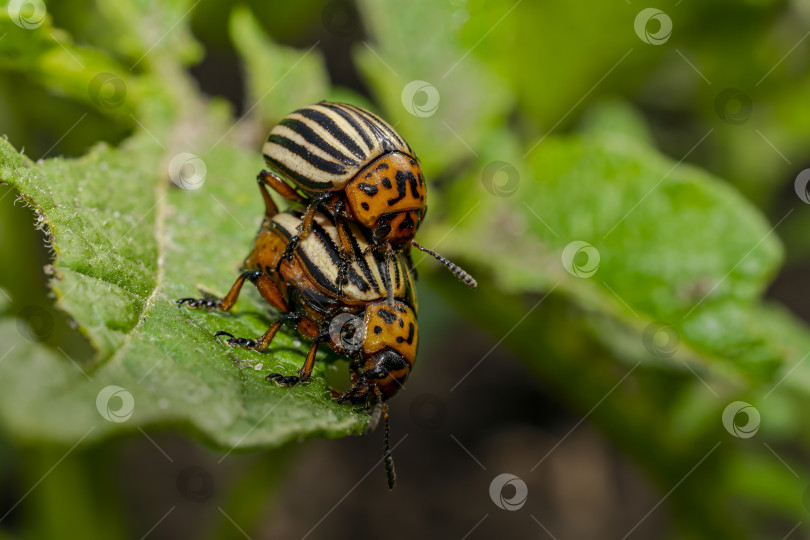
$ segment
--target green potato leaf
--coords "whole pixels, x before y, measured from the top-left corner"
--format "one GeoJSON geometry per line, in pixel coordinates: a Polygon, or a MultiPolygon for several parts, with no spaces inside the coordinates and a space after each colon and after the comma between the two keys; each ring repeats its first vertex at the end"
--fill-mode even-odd
{"type": "Polygon", "coordinates": [[[309,384],[283,389],[263,379],[268,372],[295,373],[307,348],[294,334],[280,332],[268,353],[231,349],[212,337],[221,328],[244,338],[261,335],[273,319],[262,300],[246,286],[235,313],[226,315],[178,309],[174,301],[183,296],[199,296],[198,285],[221,296],[232,284],[262,215],[262,204],[253,178],[259,165],[252,152],[223,145],[199,156],[178,154],[169,163],[160,146],[146,134],[138,134],[116,150],[100,145],[80,160],[54,159],[32,164],[6,141],[0,141],[0,179],[19,189],[23,199],[36,210],[39,224],[47,230],[55,256],[51,285],[58,299],[57,305],[70,315],[99,353],[88,365],[25,340],[16,324],[5,320],[0,327],[0,341],[14,348],[0,365],[0,414],[5,424],[25,438],[73,441],[85,437],[98,437],[111,430],[158,422],[185,423],[224,447],[274,446],[295,438],[320,435],[333,437],[359,432],[366,421],[361,411],[332,401],[320,366],[309,384]],[[174,177],[186,190],[173,183],[166,171],[174,166],[174,177]],[[121,388],[105,391],[110,384],[121,388]]]}

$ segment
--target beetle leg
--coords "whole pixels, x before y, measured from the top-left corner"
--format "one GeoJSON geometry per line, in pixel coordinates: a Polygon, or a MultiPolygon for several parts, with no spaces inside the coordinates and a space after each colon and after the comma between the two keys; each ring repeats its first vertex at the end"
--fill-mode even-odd
{"type": "Polygon", "coordinates": [[[318,347],[321,342],[329,338],[328,331],[317,335],[314,340],[307,355],[306,359],[303,365],[299,370],[296,376],[286,376],[276,373],[269,374],[266,379],[274,381],[277,385],[284,386],[292,386],[301,382],[306,382],[310,379],[313,368],[318,347]]]}
{"type": "MultiPolygon", "coordinates": [[[[383,403],[382,410],[385,425],[384,434],[384,450],[383,455],[389,490],[393,490],[396,485],[396,473],[389,440],[390,438],[389,412],[387,403],[383,403]]],[[[379,395],[379,389],[375,387],[376,392],[379,400],[383,399],[379,395]]]]}
{"type": "Polygon", "coordinates": [[[192,309],[202,308],[207,309],[219,309],[223,311],[229,311],[236,302],[246,279],[253,283],[263,298],[269,303],[283,312],[289,311],[288,305],[281,292],[268,274],[260,270],[249,270],[242,272],[225,297],[221,300],[212,297],[199,299],[189,298],[183,298],[176,301],[179,308],[185,305],[192,309]]]}
{"type": "Polygon", "coordinates": [[[348,278],[348,271],[351,265],[351,261],[346,259],[342,259],[339,265],[336,284],[337,284],[337,293],[339,297],[343,297],[343,285],[347,282],[348,278]]]}
{"type": "Polygon", "coordinates": [[[178,299],[176,302],[178,307],[185,305],[190,309],[221,309],[222,304],[222,300],[210,295],[203,293],[205,295],[201,298],[194,298],[190,297],[178,299]]]}
{"type": "MultiPolygon", "coordinates": [[[[257,177],[257,180],[266,204],[268,199],[272,202],[267,191],[266,186],[268,186],[278,193],[283,197],[292,202],[303,203],[307,200],[302,196],[291,186],[277,175],[267,170],[262,170],[257,177]]],[[[276,208],[276,212],[272,214],[268,214],[268,218],[278,212],[276,208]]],[[[274,202],[272,207],[275,207],[274,202]]]]}
{"type": "Polygon", "coordinates": [[[311,201],[303,215],[301,224],[299,226],[299,235],[303,240],[311,233],[312,225],[316,213],[322,205],[332,198],[333,193],[329,192],[325,192],[318,195],[311,201]]]}
{"type": "Polygon", "coordinates": [[[393,277],[391,267],[392,262],[395,262],[393,249],[390,243],[386,243],[386,250],[384,255],[385,267],[385,274],[387,293],[387,302],[389,306],[393,307],[394,303],[394,290],[395,286],[393,282],[393,277]]]}
{"type": "Polygon", "coordinates": [[[231,309],[235,303],[241,291],[243,285],[246,279],[253,281],[258,279],[258,275],[263,273],[260,271],[244,271],[237,279],[227,294],[223,299],[219,299],[209,296],[198,299],[192,298],[182,298],[176,301],[179,308],[186,304],[189,309],[196,309],[200,308],[207,309],[219,309],[223,311],[227,311],[231,309]]]}
{"type": "Polygon", "coordinates": [[[284,260],[291,261],[301,239],[301,235],[293,235],[290,239],[285,248],[276,266],[276,271],[278,272],[282,263],[284,260]]]}
{"type": "Polygon", "coordinates": [[[291,261],[300,241],[304,239],[310,234],[315,214],[320,207],[334,195],[330,192],[326,192],[320,194],[312,200],[305,211],[300,224],[298,228],[299,234],[292,236],[277,264],[276,270],[280,269],[281,261],[286,260],[291,261]]]}
{"type": "Polygon", "coordinates": [[[342,216],[342,210],[345,203],[341,200],[335,204],[335,211],[336,227],[338,234],[339,242],[338,244],[339,254],[341,261],[338,270],[337,280],[338,296],[343,296],[343,285],[347,282],[349,269],[352,263],[356,259],[353,255],[353,247],[350,238],[350,233],[345,220],[342,216]]]}
{"type": "Polygon", "coordinates": [[[255,340],[244,338],[237,338],[225,331],[218,331],[214,337],[227,336],[231,338],[226,341],[227,345],[248,349],[252,349],[258,351],[264,351],[270,344],[273,340],[279,328],[285,323],[292,323],[296,324],[301,321],[302,315],[296,312],[289,312],[284,315],[269,327],[265,334],[255,340]]]}

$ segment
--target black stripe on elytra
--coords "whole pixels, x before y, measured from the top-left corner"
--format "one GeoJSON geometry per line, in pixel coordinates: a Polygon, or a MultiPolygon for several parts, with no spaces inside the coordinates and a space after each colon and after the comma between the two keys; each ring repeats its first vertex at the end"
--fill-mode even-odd
{"type": "Polygon", "coordinates": [[[292,231],[288,230],[285,226],[280,223],[276,221],[270,221],[270,228],[278,233],[289,241],[293,235],[298,234],[293,227],[292,231]]]}
{"type": "Polygon", "coordinates": [[[393,134],[396,140],[400,142],[401,146],[404,146],[407,150],[408,154],[415,157],[415,155],[409,144],[407,142],[399,133],[395,131],[393,127],[388,124],[373,113],[367,110],[367,113],[375,119],[388,131],[393,134]]]}
{"type": "Polygon", "coordinates": [[[354,269],[351,265],[348,269],[347,275],[349,282],[353,284],[358,287],[360,291],[364,293],[370,290],[371,288],[368,282],[363,279],[354,269]]]}
{"type": "MultiPolygon", "coordinates": [[[[316,283],[337,296],[338,291],[336,283],[332,280],[328,279],[320,267],[309,258],[306,251],[299,247],[298,252],[300,258],[304,266],[313,278],[316,283]]],[[[329,256],[334,265],[338,265],[340,259],[335,245],[331,238],[325,231],[322,226],[313,220],[312,231],[318,239],[320,245],[329,256]]]]}
{"type": "Polygon", "coordinates": [[[348,106],[357,113],[366,125],[367,125],[377,141],[379,142],[382,147],[383,151],[381,154],[385,154],[397,150],[398,140],[392,138],[381,125],[374,121],[373,116],[367,111],[354,107],[348,106]]]}
{"type": "Polygon", "coordinates": [[[295,112],[317,123],[327,131],[347,149],[356,156],[361,159],[365,159],[365,154],[350,135],[340,128],[329,115],[320,111],[308,108],[296,110],[295,112]]]}
{"type": "Polygon", "coordinates": [[[374,143],[369,137],[365,130],[349,112],[339,105],[324,103],[319,104],[332,110],[344,118],[361,137],[368,150],[370,151],[374,148],[374,143]]]}
{"type": "Polygon", "coordinates": [[[397,132],[385,122],[373,113],[367,110],[360,110],[363,114],[374,120],[379,126],[382,130],[389,133],[391,138],[398,143],[403,146],[407,146],[407,144],[397,132]]]}
{"type": "Polygon", "coordinates": [[[293,293],[298,295],[299,299],[293,300],[291,298],[290,304],[301,302],[308,307],[319,313],[326,314],[333,310],[335,305],[338,303],[335,298],[329,296],[318,289],[312,288],[296,289],[293,293]]]}
{"type": "MultiPolygon", "coordinates": [[[[330,144],[313,130],[309,125],[302,121],[297,119],[288,117],[282,120],[280,124],[294,131],[310,144],[323,151],[335,158],[345,165],[357,167],[359,165],[357,161],[339,151],[337,148],[330,144]]],[[[362,160],[365,156],[360,157],[362,160]]]]}
{"type": "Polygon", "coordinates": [[[375,255],[375,260],[378,271],[383,280],[392,281],[390,285],[395,292],[400,288],[400,279],[399,264],[397,259],[394,259],[394,272],[393,277],[389,272],[389,268],[385,256],[375,255]]]}
{"type": "Polygon", "coordinates": [[[316,236],[332,262],[336,267],[340,265],[341,260],[337,246],[334,240],[318,222],[313,220],[312,225],[312,231],[316,236]]]}
{"type": "MultiPolygon", "coordinates": [[[[349,234],[349,240],[352,247],[352,253],[368,283],[369,283],[376,293],[380,294],[380,288],[367,262],[366,258],[368,256],[363,256],[361,249],[354,234],[349,234]]],[[[375,253],[371,251],[370,256],[374,257],[375,253]]]]}
{"type": "MultiPolygon", "coordinates": [[[[340,266],[341,260],[337,246],[331,237],[319,223],[313,221],[312,232],[314,233],[336,267],[340,266]]],[[[370,286],[356,272],[353,267],[349,266],[347,276],[349,282],[357,287],[362,292],[370,291],[370,286]]]]}
{"type": "Polygon", "coordinates": [[[274,143],[286,149],[302,158],[314,167],[327,173],[338,176],[346,173],[345,167],[339,164],[322,158],[312,153],[304,146],[297,143],[286,137],[276,134],[271,134],[268,138],[268,142],[274,143]]]}
{"type": "Polygon", "coordinates": [[[264,152],[263,156],[268,165],[291,180],[296,184],[306,188],[311,188],[317,191],[323,191],[327,188],[331,188],[332,184],[328,182],[314,182],[308,178],[292,170],[274,158],[265,153],[264,152]]]}
{"type": "Polygon", "coordinates": [[[312,277],[315,282],[327,290],[337,296],[338,290],[336,284],[332,281],[327,279],[327,278],[320,268],[309,259],[304,252],[299,251],[299,256],[305,267],[312,277]]]}

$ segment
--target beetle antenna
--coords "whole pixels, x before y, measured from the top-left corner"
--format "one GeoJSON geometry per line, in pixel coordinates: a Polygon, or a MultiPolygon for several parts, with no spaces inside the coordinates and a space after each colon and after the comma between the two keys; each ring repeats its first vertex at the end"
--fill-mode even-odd
{"type": "Polygon", "coordinates": [[[475,279],[464,270],[454,263],[435,252],[422,246],[414,240],[410,241],[414,247],[432,256],[448,268],[452,274],[468,286],[473,289],[477,288],[477,283],[475,279]]]}
{"type": "Polygon", "coordinates": [[[368,434],[375,430],[382,416],[383,408],[383,403],[381,397],[377,394],[377,398],[371,408],[369,421],[366,427],[364,434],[368,434]]]}
{"type": "Polygon", "coordinates": [[[387,292],[387,301],[388,305],[393,307],[394,303],[394,286],[392,276],[391,268],[391,264],[393,260],[393,252],[390,247],[390,244],[387,245],[389,246],[384,256],[385,262],[385,276],[387,292]]]}
{"type": "Polygon", "coordinates": [[[389,431],[390,433],[388,406],[385,402],[382,407],[385,425],[384,438],[384,461],[388,482],[389,490],[393,490],[396,485],[396,474],[392,455],[389,442],[389,431]]]}

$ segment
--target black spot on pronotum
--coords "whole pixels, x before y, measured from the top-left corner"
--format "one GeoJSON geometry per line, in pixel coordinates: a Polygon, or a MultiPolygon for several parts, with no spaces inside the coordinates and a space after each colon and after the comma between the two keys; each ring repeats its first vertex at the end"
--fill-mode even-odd
{"type": "Polygon", "coordinates": [[[399,337],[397,338],[397,342],[401,342],[400,343],[404,341],[408,343],[408,344],[412,344],[415,334],[415,326],[413,323],[409,323],[409,335],[407,339],[403,341],[403,338],[399,337]]]}
{"type": "Polygon", "coordinates": [[[362,201],[361,206],[364,210],[369,210],[370,208],[368,203],[367,202],[363,202],[362,201]]]}
{"type": "Polygon", "coordinates": [[[387,189],[391,189],[392,185],[390,180],[388,177],[384,177],[382,180],[382,185],[387,189]]]}
{"type": "Polygon", "coordinates": [[[388,169],[389,167],[390,166],[386,163],[380,163],[375,169],[375,170],[379,170],[388,169]]]}
{"type": "Polygon", "coordinates": [[[397,319],[396,315],[388,311],[384,308],[379,308],[378,312],[380,316],[387,324],[391,324],[397,319]]]}
{"type": "Polygon", "coordinates": [[[358,184],[358,189],[359,189],[369,196],[375,196],[378,192],[378,187],[374,185],[362,182],[358,184]]]}
{"type": "Polygon", "coordinates": [[[382,331],[382,327],[378,326],[375,326],[374,329],[374,333],[376,334],[380,334],[382,331]]]}

